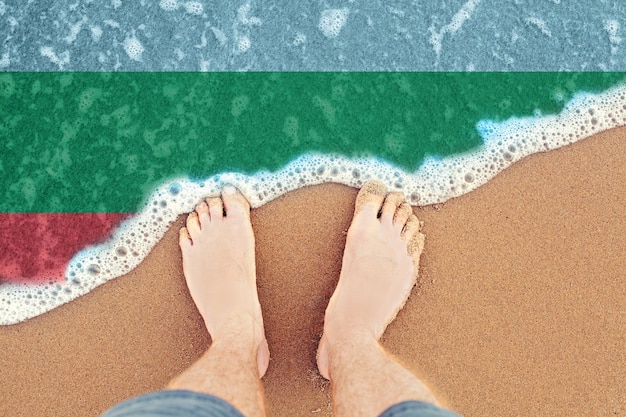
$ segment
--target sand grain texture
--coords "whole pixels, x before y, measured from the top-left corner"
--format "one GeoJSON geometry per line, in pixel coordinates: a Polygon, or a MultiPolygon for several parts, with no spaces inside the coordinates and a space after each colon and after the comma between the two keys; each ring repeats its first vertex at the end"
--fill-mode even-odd
{"type": "MultiPolygon", "coordinates": [[[[467,416],[625,416],[626,333],[626,129],[620,128],[553,152],[527,157],[474,192],[438,206],[414,209],[425,225],[426,240],[418,287],[383,337],[383,343],[405,364],[425,379],[447,404],[467,416]]],[[[106,284],[75,301],[23,323],[0,328],[0,416],[95,416],[119,400],[161,387],[201,355],[210,342],[185,286],[176,234],[183,221],[182,216],[141,266],[131,273],[106,284]]],[[[271,416],[329,416],[330,387],[315,371],[315,351],[322,328],[323,312],[338,278],[345,235],[351,219],[356,189],[332,184],[297,190],[252,212],[257,242],[258,284],[272,358],[264,381],[271,416]]]]}

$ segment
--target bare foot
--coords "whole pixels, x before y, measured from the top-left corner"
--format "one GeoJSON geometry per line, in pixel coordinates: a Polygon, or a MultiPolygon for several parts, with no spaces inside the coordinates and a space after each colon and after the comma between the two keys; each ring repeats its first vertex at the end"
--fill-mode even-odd
{"type": "Polygon", "coordinates": [[[317,358],[318,368],[322,376],[329,379],[329,350],[335,342],[352,334],[368,334],[378,340],[388,325],[396,316],[399,310],[403,307],[416,280],[419,260],[424,245],[424,235],[419,232],[420,225],[409,204],[405,202],[402,193],[387,193],[383,184],[376,181],[368,181],[360,190],[356,199],[354,219],[348,232],[340,278],[335,291],[329,302],[325,315],[324,334],[319,345],[317,358]]]}
{"type": "Polygon", "coordinates": [[[255,250],[254,236],[250,219],[250,206],[245,197],[231,185],[223,188],[222,197],[209,198],[197,205],[195,211],[189,214],[186,224],[180,231],[180,243],[183,259],[183,270],[190,293],[204,321],[213,341],[236,337],[250,342],[254,349],[258,349],[257,356],[259,377],[265,375],[269,362],[269,351],[264,332],[263,321],[256,285],[255,250]]]}

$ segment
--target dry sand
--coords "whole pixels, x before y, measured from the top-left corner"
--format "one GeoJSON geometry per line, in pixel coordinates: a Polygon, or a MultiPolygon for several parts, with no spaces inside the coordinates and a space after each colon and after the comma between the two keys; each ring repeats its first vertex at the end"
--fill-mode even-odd
{"type": "MultiPolygon", "coordinates": [[[[446,404],[467,416],[626,416],[626,128],[620,128],[553,152],[528,157],[474,192],[441,205],[414,210],[425,224],[426,243],[418,287],[382,339],[385,346],[433,388],[446,404]]],[[[176,232],[182,224],[182,215],[143,264],[131,273],[102,286],[82,298],[24,323],[0,328],[0,416],[95,416],[122,399],[160,388],[202,354],[210,342],[185,287],[176,232]]],[[[356,189],[332,184],[297,190],[252,212],[257,241],[258,283],[272,358],[264,383],[272,416],[330,416],[329,385],[317,374],[314,360],[325,307],[339,274],[346,229],[350,223],[356,189]]]]}

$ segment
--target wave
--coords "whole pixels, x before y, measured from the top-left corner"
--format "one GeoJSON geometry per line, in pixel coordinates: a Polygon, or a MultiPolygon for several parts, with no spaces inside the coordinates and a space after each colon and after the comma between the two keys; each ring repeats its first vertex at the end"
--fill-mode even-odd
{"type": "Polygon", "coordinates": [[[350,158],[342,156],[311,153],[302,155],[276,172],[261,171],[251,175],[236,173],[222,173],[202,180],[186,178],[173,178],[159,186],[151,195],[139,213],[122,223],[107,242],[87,248],[74,256],[69,265],[63,282],[37,285],[23,284],[3,284],[0,288],[0,325],[14,324],[39,315],[85,294],[104,283],[129,272],[141,263],[179,215],[190,212],[202,198],[218,194],[225,183],[238,187],[255,208],[299,187],[333,182],[359,188],[368,179],[379,179],[391,190],[401,191],[412,205],[427,205],[444,202],[474,190],[517,161],[531,154],[553,150],[615,127],[626,125],[626,85],[622,85],[598,94],[577,93],[557,115],[511,118],[505,121],[480,120],[476,127],[483,139],[483,146],[471,152],[442,158],[428,157],[415,172],[408,172],[378,158],[350,158]]]}

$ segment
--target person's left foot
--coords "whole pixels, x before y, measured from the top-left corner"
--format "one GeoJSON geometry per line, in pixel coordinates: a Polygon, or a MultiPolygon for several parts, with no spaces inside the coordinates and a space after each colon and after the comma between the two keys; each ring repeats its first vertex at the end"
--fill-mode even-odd
{"type": "Polygon", "coordinates": [[[350,339],[350,343],[356,343],[354,335],[367,335],[373,340],[378,340],[388,325],[404,305],[416,281],[420,257],[424,244],[424,235],[420,233],[420,223],[401,193],[389,193],[381,182],[372,180],[365,183],[357,195],[353,220],[347,236],[339,281],[326,309],[324,323],[324,332],[318,348],[317,362],[320,373],[325,379],[330,379],[330,362],[331,352],[340,340],[350,339]]]}
{"type": "Polygon", "coordinates": [[[182,252],[184,273],[190,293],[205,323],[213,342],[235,337],[239,339],[246,339],[258,350],[257,359],[260,377],[264,376],[269,363],[269,351],[264,332],[263,321],[256,285],[255,250],[254,236],[250,219],[250,206],[245,197],[232,186],[225,186],[220,197],[209,198],[197,205],[195,211],[189,214],[185,227],[181,228],[179,244],[182,252]]]}

